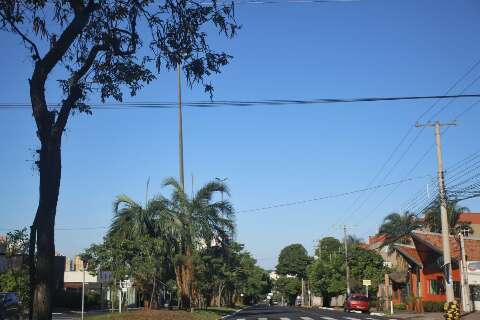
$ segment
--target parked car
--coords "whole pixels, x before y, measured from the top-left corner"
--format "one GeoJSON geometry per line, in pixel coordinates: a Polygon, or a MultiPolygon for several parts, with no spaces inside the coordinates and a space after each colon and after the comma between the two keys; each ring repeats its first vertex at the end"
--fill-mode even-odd
{"type": "Polygon", "coordinates": [[[16,292],[0,292],[0,320],[16,320],[20,319],[19,304],[18,298],[16,292]]]}
{"type": "Polygon", "coordinates": [[[344,310],[345,312],[349,312],[352,310],[360,311],[364,313],[368,313],[370,308],[369,299],[366,295],[360,294],[352,294],[345,299],[344,310]]]}

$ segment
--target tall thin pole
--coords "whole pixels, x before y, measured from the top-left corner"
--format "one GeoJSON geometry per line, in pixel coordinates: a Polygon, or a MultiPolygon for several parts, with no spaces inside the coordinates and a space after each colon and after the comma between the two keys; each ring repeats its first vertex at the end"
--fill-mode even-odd
{"type": "Polygon", "coordinates": [[[148,201],[148,195],[149,189],[150,177],[148,177],[146,184],[146,188],[145,203],[145,209],[147,209],[148,201]]]}
{"type": "Polygon", "coordinates": [[[183,134],[182,111],[182,106],[181,83],[181,64],[180,61],[177,65],[178,75],[178,101],[179,111],[178,115],[179,125],[179,174],[180,184],[182,188],[183,191],[184,189],[184,171],[183,148],[183,134]]]}
{"type": "Polygon", "coordinates": [[[82,288],[82,297],[81,314],[81,320],[85,319],[84,318],[84,310],[85,286],[85,263],[83,266],[83,271],[82,288]]]}
{"type": "Polygon", "coordinates": [[[442,236],[443,251],[444,265],[446,269],[447,273],[446,279],[446,290],[447,302],[451,302],[454,301],[454,295],[452,279],[452,272],[451,259],[449,237],[449,230],[447,210],[447,204],[445,194],[444,174],[443,169],[442,150],[440,132],[440,124],[437,120],[435,123],[435,133],[437,150],[438,172],[438,178],[441,216],[442,236]]]}
{"type": "Polygon", "coordinates": [[[346,272],[346,279],[347,295],[350,295],[351,291],[350,286],[350,275],[348,258],[348,254],[347,237],[347,228],[345,224],[344,227],[344,238],[345,254],[346,272]]]}
{"type": "Polygon", "coordinates": [[[467,264],[466,259],[465,251],[464,236],[462,232],[460,232],[459,237],[460,237],[461,259],[461,277],[462,301],[463,311],[466,312],[470,312],[471,310],[470,295],[470,290],[468,282],[467,264]]]}
{"type": "Polygon", "coordinates": [[[440,133],[441,126],[454,125],[456,123],[442,124],[437,120],[434,124],[430,123],[423,125],[416,124],[417,127],[426,126],[435,128],[435,139],[437,152],[438,172],[437,177],[438,175],[439,196],[441,220],[441,227],[443,254],[443,266],[445,274],[445,287],[447,302],[454,302],[454,294],[452,276],[451,256],[449,238],[449,229],[447,209],[447,204],[445,192],[445,183],[444,178],[443,163],[441,139],[441,131],[440,133]]]}

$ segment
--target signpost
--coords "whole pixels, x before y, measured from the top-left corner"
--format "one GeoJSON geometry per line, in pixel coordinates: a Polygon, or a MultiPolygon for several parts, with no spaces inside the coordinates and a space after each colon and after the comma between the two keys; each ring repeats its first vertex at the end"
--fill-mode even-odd
{"type": "Polygon", "coordinates": [[[363,282],[363,284],[366,288],[366,295],[368,298],[368,287],[371,286],[371,280],[364,279],[362,282],[363,282]]]}

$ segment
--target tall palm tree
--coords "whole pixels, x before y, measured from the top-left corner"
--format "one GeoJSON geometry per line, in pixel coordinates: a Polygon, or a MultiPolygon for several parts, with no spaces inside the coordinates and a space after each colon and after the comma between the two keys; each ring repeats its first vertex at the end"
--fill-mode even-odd
{"type": "Polygon", "coordinates": [[[156,218],[161,228],[171,239],[175,239],[175,269],[177,285],[179,291],[181,306],[186,309],[192,307],[192,299],[195,294],[194,282],[195,278],[193,260],[194,254],[197,249],[210,245],[212,241],[221,242],[232,237],[234,229],[234,212],[229,200],[213,201],[214,194],[219,193],[229,194],[229,190],[224,183],[217,181],[210,182],[205,185],[190,199],[179,184],[174,178],[167,178],[163,185],[173,188],[169,199],[161,196],[154,200],[157,210],[156,218]]]}
{"type": "MultiPolygon", "coordinates": [[[[468,207],[459,206],[457,201],[447,201],[447,214],[449,229],[449,234],[457,234],[463,229],[471,229],[468,231],[472,232],[473,231],[468,223],[458,221],[460,220],[461,213],[468,212],[470,211],[468,207]]],[[[437,198],[424,212],[424,223],[427,228],[429,228],[430,232],[441,233],[441,221],[440,206],[437,198]]]]}
{"type": "Polygon", "coordinates": [[[415,214],[405,210],[402,214],[393,212],[385,217],[381,226],[380,226],[378,234],[387,236],[383,244],[386,245],[394,243],[409,243],[409,235],[415,230],[421,228],[422,224],[421,223],[415,214]]]}

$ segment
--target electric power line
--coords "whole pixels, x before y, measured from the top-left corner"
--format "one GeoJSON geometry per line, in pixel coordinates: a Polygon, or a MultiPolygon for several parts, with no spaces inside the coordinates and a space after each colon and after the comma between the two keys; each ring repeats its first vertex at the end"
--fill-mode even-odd
{"type": "MultiPolygon", "coordinates": [[[[408,96],[374,97],[346,98],[326,98],[304,99],[278,99],[256,100],[229,100],[207,101],[194,101],[181,103],[184,106],[194,108],[238,107],[276,106],[301,105],[333,104],[346,103],[378,102],[399,101],[412,101],[438,99],[440,100],[449,99],[480,98],[480,93],[474,93],[470,94],[444,95],[408,96]]],[[[105,110],[136,109],[174,109],[178,108],[178,102],[159,101],[157,102],[154,101],[150,102],[139,102],[101,103],[89,103],[92,109],[105,110]]],[[[0,110],[14,110],[31,109],[30,103],[0,102],[0,110]]],[[[54,103],[49,103],[50,110],[59,110],[62,104],[54,103]]]]}

